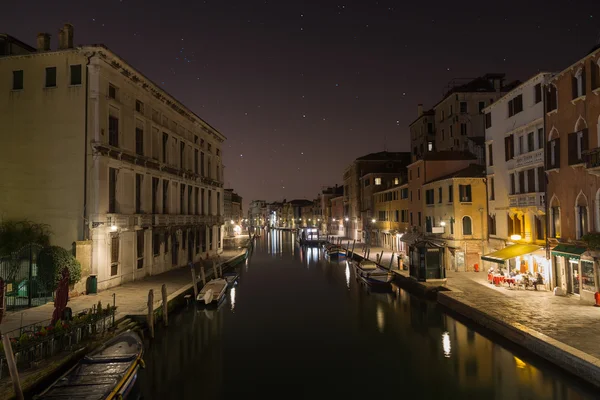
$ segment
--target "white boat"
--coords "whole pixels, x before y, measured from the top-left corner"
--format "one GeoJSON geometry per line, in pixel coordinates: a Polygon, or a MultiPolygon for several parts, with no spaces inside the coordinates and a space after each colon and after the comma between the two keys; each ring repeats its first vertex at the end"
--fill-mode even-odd
{"type": "Polygon", "coordinates": [[[221,278],[210,280],[203,288],[202,288],[197,297],[196,300],[203,303],[207,305],[213,304],[218,305],[221,301],[225,299],[225,294],[228,284],[226,280],[221,278]]]}
{"type": "Polygon", "coordinates": [[[358,262],[353,262],[353,265],[355,269],[357,275],[360,276],[365,273],[372,272],[378,269],[378,267],[376,263],[372,261],[367,259],[363,259],[362,261],[358,262]]]}

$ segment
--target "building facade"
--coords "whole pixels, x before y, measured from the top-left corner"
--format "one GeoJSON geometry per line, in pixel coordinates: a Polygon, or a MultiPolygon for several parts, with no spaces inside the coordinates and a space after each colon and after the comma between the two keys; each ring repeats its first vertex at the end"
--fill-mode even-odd
{"type": "Polygon", "coordinates": [[[266,209],[266,204],[267,204],[265,200],[252,200],[249,205],[248,214],[249,225],[252,227],[261,227],[265,225],[267,220],[266,209]]]}
{"type": "Polygon", "coordinates": [[[590,302],[594,301],[594,293],[599,291],[598,280],[598,261],[600,254],[593,244],[600,231],[600,161],[600,51],[598,47],[585,57],[551,78],[545,92],[546,100],[546,172],[548,179],[548,232],[554,276],[553,281],[558,293],[578,296],[582,301],[590,302]]]}
{"type": "Polygon", "coordinates": [[[426,181],[423,186],[424,234],[427,238],[440,241],[445,249],[444,268],[459,271],[473,271],[481,267],[481,257],[485,252],[488,228],[487,223],[487,210],[485,172],[485,167],[477,164],[472,164],[453,173],[426,181]]]}
{"type": "Polygon", "coordinates": [[[517,269],[535,273],[540,272],[544,277],[546,282],[550,282],[550,267],[545,248],[546,234],[546,175],[544,169],[544,114],[543,89],[552,74],[546,73],[539,73],[514,89],[485,109],[486,129],[486,159],[489,213],[488,217],[489,233],[489,252],[497,252],[509,246],[511,251],[505,251],[490,258],[492,264],[497,264],[511,270],[517,269]],[[531,246],[519,246],[526,243],[531,246]]]}
{"type": "Polygon", "coordinates": [[[344,220],[345,216],[344,211],[344,198],[343,193],[342,195],[335,197],[330,198],[331,208],[331,218],[328,222],[328,233],[334,235],[343,236],[345,235],[344,228],[344,220]]]}
{"type": "Polygon", "coordinates": [[[232,189],[224,189],[224,231],[227,236],[232,236],[241,233],[242,219],[242,198],[232,189]]]}
{"type": "Polygon", "coordinates": [[[393,251],[407,255],[408,249],[405,242],[400,240],[404,234],[408,233],[410,227],[408,215],[409,200],[408,197],[408,184],[404,182],[389,189],[378,192],[373,195],[373,218],[370,222],[372,234],[370,245],[391,249],[393,251]]]}
{"type": "Polygon", "coordinates": [[[127,281],[162,272],[219,253],[222,249],[223,223],[223,170],[221,161],[224,136],[110,50],[101,46],[73,47],[73,27],[66,24],[61,31],[58,50],[50,50],[50,34],[39,34],[37,50],[0,57],[0,92],[7,94],[0,101],[0,119],[3,123],[1,154],[4,167],[3,182],[7,185],[0,199],[0,211],[5,218],[26,219],[49,224],[54,233],[53,243],[69,249],[75,243],[90,248],[91,259],[80,259],[85,272],[96,276],[101,290],[127,281]]]}
{"type": "Polygon", "coordinates": [[[357,240],[358,242],[362,241],[364,236],[363,232],[364,224],[362,216],[363,204],[362,188],[361,179],[364,175],[375,172],[382,173],[398,173],[410,163],[411,155],[409,152],[384,152],[372,153],[358,158],[344,170],[343,181],[344,179],[344,231],[346,237],[357,240]]]}
{"type": "Polygon", "coordinates": [[[435,112],[433,109],[424,111],[422,104],[418,104],[417,119],[409,125],[409,129],[411,137],[412,161],[422,158],[426,153],[435,151],[435,112]]]}
{"type": "Polygon", "coordinates": [[[397,172],[389,172],[381,173],[377,172],[365,174],[360,178],[361,186],[361,210],[360,215],[362,223],[362,230],[363,234],[362,238],[365,243],[372,243],[376,238],[377,234],[373,227],[372,219],[378,219],[378,216],[374,209],[374,203],[375,201],[374,194],[392,187],[397,187],[401,184],[406,182],[407,171],[405,167],[397,172]]]}

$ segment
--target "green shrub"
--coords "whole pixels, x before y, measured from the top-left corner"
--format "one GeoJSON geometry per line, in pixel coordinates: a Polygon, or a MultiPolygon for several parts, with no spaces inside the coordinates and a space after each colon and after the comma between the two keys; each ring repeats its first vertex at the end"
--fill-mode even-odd
{"type": "Polygon", "coordinates": [[[72,255],[69,251],[58,246],[50,246],[41,251],[38,258],[38,276],[44,283],[48,285],[48,289],[53,291],[57,289],[59,283],[62,276],[62,272],[63,268],[67,267],[70,275],[69,284],[73,285],[81,279],[81,265],[72,255]]]}

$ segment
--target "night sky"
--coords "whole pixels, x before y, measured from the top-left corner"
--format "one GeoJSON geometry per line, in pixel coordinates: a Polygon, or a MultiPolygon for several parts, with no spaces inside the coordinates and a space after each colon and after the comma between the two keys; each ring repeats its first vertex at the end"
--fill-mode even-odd
{"type": "Polygon", "coordinates": [[[456,1],[368,1],[182,0],[160,1],[136,0],[2,1],[0,29],[34,46],[37,32],[51,32],[53,50],[57,47],[58,31],[66,21],[75,25],[75,45],[98,43],[106,45],[228,137],[224,150],[225,187],[232,187],[244,197],[245,209],[250,199],[277,200],[299,198],[315,198],[321,187],[342,182],[342,171],[354,158],[375,151],[409,151],[408,124],[416,118],[417,104],[435,105],[451,78],[477,77],[487,72],[505,72],[508,80],[524,80],[539,71],[559,71],[586,54],[600,37],[600,4],[598,0],[456,1]]]}

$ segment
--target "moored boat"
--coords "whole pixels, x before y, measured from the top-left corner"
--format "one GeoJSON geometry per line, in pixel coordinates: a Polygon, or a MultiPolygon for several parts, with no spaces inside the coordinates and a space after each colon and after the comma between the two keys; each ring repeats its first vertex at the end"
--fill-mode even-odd
{"type": "Polygon", "coordinates": [[[363,260],[358,262],[354,261],[353,264],[354,268],[356,272],[357,276],[360,276],[362,273],[374,271],[378,269],[378,267],[376,263],[372,261],[367,259],[363,259],[363,260]]]}
{"type": "Polygon", "coordinates": [[[227,280],[221,278],[217,278],[210,281],[204,286],[198,294],[196,300],[207,305],[213,304],[218,305],[225,297],[226,290],[228,286],[227,280]]]}
{"type": "Polygon", "coordinates": [[[230,287],[236,285],[239,277],[239,274],[236,272],[228,272],[230,273],[225,273],[223,277],[227,282],[227,283],[230,287]]]}
{"type": "Polygon", "coordinates": [[[325,251],[327,255],[328,256],[333,259],[345,258],[346,256],[346,252],[343,248],[339,247],[336,247],[338,246],[327,249],[325,251]]]}
{"type": "Polygon", "coordinates": [[[88,400],[105,399],[126,399],[131,392],[137,379],[138,369],[144,366],[143,359],[143,344],[141,339],[135,332],[127,331],[110,340],[99,349],[86,356],[77,364],[34,399],[84,399],[88,400]]]}

